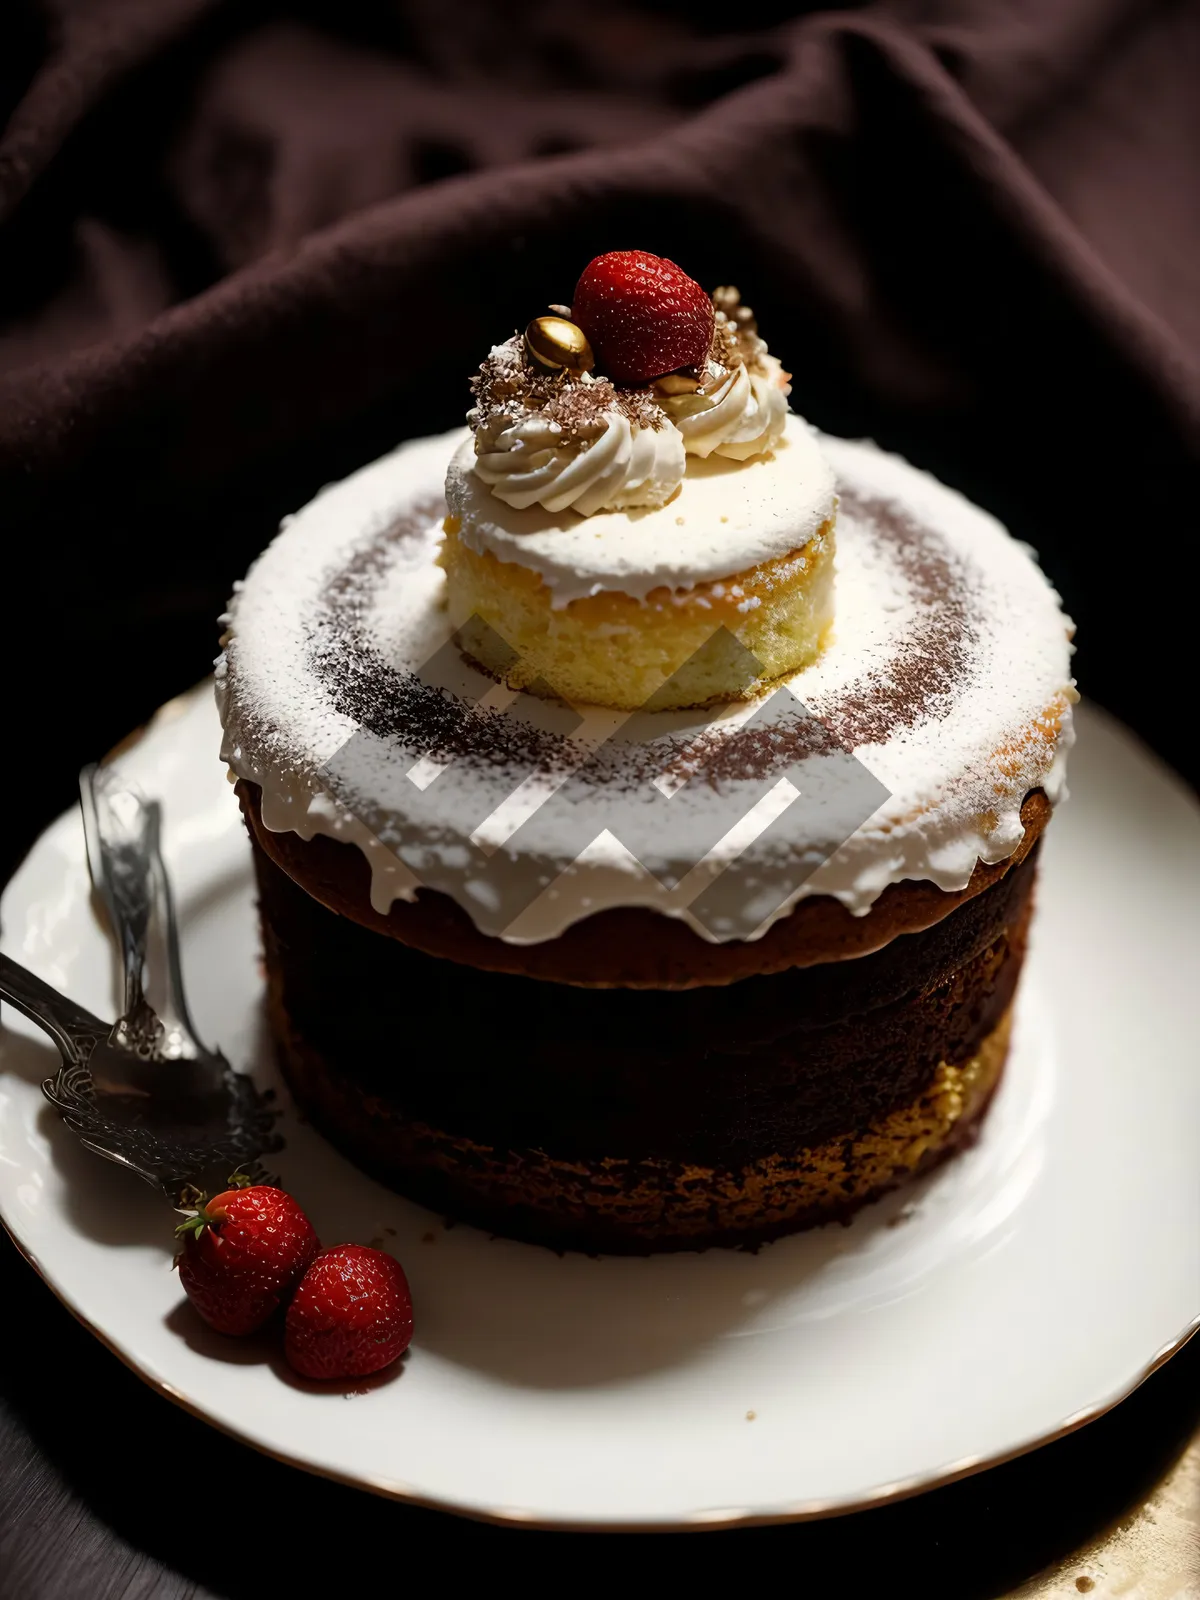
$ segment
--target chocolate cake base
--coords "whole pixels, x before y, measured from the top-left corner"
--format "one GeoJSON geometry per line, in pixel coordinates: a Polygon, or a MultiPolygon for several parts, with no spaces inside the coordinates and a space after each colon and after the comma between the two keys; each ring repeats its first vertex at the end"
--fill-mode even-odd
{"type": "Polygon", "coordinates": [[[285,1075],[301,1107],[336,1146],[387,1184],[421,1203],[498,1233],[562,1248],[629,1253],[755,1244],[847,1213],[935,1163],[973,1134],[1001,1075],[1032,902],[1037,849],[937,922],[865,955],[687,989],[595,989],[477,968],[412,948],[323,905],[267,855],[252,821],[267,970],[270,1020],[285,1075]]]}
{"type": "Polygon", "coordinates": [[[271,991],[269,1013],[281,1068],[296,1099],[328,1140],[371,1176],[453,1221],[466,1221],[492,1233],[554,1248],[597,1254],[645,1255],[723,1246],[752,1249],[793,1232],[839,1220],[928,1171],[973,1141],[1003,1072],[1009,1041],[1010,1017],[1007,1013],[977,1053],[959,1067],[943,1064],[918,1100],[848,1139],[838,1139],[792,1157],[772,1156],[738,1172],[617,1159],[591,1164],[555,1160],[539,1150],[497,1151],[392,1113],[347,1079],[338,1077],[292,1028],[276,992],[271,991]]]}

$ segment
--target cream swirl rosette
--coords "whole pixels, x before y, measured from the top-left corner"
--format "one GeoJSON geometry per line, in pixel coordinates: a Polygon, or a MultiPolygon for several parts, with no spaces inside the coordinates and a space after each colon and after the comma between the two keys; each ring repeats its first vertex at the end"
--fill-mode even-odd
{"type": "Polygon", "coordinates": [[[500,412],[481,424],[475,435],[475,472],[500,500],[519,510],[538,505],[551,512],[570,509],[586,517],[600,511],[662,506],[678,490],[685,472],[685,445],[678,429],[665,418],[660,426],[643,427],[613,403],[591,421],[580,422],[573,431],[547,412],[530,412],[514,419],[500,412]]]}
{"type": "Polygon", "coordinates": [[[660,402],[682,436],[687,452],[705,458],[713,454],[742,461],[772,451],[782,439],[786,422],[788,385],[779,360],[763,351],[750,366],[740,361],[730,369],[711,366],[699,391],[666,397],[660,402]]]}

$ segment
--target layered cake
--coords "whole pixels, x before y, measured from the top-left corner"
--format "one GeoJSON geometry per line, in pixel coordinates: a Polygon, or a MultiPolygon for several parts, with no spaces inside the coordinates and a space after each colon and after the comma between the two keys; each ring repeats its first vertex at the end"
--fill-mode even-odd
{"type": "Polygon", "coordinates": [[[1028,550],[961,496],[875,446],[821,437],[787,407],[788,380],[734,289],[705,293],[669,261],[623,251],[590,264],[568,305],[552,305],[482,360],[467,429],[410,442],[320,495],[284,526],[233,597],[217,679],[225,751],[252,841],[262,921],[270,1023],[285,1076],[302,1110],[349,1157],[412,1199],[499,1233],[565,1248],[632,1252],[753,1244],[846,1214],[946,1157],[973,1137],[1001,1078],[1031,913],[1039,840],[1061,791],[1071,732],[1070,626],[1028,550]]]}

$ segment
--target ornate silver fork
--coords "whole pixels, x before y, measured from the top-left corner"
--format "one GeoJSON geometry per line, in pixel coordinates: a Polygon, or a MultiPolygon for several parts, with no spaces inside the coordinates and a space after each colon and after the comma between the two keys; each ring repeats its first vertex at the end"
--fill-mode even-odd
{"type": "Polygon", "coordinates": [[[124,977],[124,1009],[115,1023],[106,1024],[7,957],[0,954],[0,995],[49,1034],[62,1057],[58,1072],[43,1083],[43,1092],[88,1149],[133,1171],[164,1194],[173,1206],[185,1208],[199,1189],[213,1182],[223,1186],[234,1169],[254,1171],[259,1154],[279,1144],[273,1133],[275,1109],[246,1076],[233,1071],[224,1055],[201,1044],[191,1020],[183,990],[174,905],[159,843],[161,809],[115,779],[110,769],[89,768],[81,774],[81,793],[90,872],[119,946],[124,977]],[[147,946],[153,928],[159,930],[165,950],[165,1000],[156,1012],[145,997],[147,946]]]}

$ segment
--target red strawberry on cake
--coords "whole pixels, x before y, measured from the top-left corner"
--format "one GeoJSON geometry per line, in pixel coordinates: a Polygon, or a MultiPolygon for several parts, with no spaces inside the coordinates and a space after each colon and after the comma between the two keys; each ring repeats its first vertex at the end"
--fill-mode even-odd
{"type": "Polygon", "coordinates": [[[708,358],[714,327],[714,304],[705,290],[672,261],[641,250],[613,251],[595,258],[584,271],[575,288],[571,316],[590,342],[601,371],[616,384],[643,384],[677,369],[701,366],[708,358]]]}

